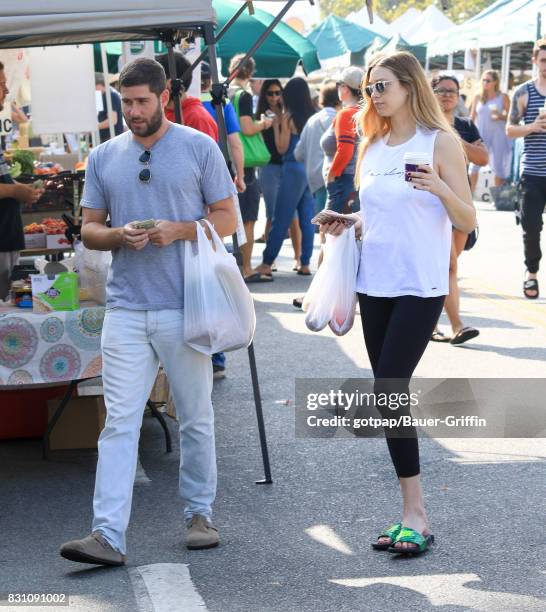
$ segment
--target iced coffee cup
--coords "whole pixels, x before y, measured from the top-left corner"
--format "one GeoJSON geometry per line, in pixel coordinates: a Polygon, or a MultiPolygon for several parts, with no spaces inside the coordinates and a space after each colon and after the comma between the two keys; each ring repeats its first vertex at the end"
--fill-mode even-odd
{"type": "Polygon", "coordinates": [[[404,154],[405,180],[407,183],[412,181],[411,173],[419,171],[419,166],[423,166],[426,165],[431,166],[432,164],[431,156],[427,153],[411,153],[409,152],[404,154]]]}

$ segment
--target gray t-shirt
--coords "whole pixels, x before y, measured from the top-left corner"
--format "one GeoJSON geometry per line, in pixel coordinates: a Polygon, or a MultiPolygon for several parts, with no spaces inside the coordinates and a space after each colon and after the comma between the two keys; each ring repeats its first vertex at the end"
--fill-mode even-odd
{"type": "MultiPolygon", "coordinates": [[[[127,132],[97,147],[89,156],[82,206],[95,209],[107,209],[113,227],[120,227],[132,221],[148,219],[175,221],[188,221],[202,219],[206,214],[206,206],[237,194],[219,148],[211,138],[191,128],[173,124],[158,142],[150,148],[151,156],[148,167],[151,172],[151,179],[147,184],[139,180],[139,174],[146,166],[138,160],[145,148],[135,140],[131,132],[127,132]]],[[[137,251],[124,247],[112,251],[113,259],[107,282],[107,308],[120,307],[137,310],[179,309],[183,307],[184,293],[184,241],[178,240],[166,247],[157,247],[149,243],[144,249],[137,251]]]]}

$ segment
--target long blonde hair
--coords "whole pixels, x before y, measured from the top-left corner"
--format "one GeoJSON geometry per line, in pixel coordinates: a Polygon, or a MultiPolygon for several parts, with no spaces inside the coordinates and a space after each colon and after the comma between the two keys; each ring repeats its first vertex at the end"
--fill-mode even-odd
{"type": "Polygon", "coordinates": [[[373,68],[381,66],[392,71],[396,78],[409,93],[408,101],[411,117],[418,125],[430,130],[439,130],[450,133],[460,142],[459,137],[445,117],[428,81],[425,73],[415,56],[408,52],[402,51],[391,54],[375,56],[368,66],[362,85],[364,96],[361,110],[356,119],[359,130],[362,135],[358,156],[355,174],[355,185],[359,186],[361,164],[367,149],[370,145],[386,135],[391,130],[391,122],[389,117],[382,117],[378,114],[370,97],[365,92],[365,88],[370,82],[370,75],[373,68]]]}
{"type": "Polygon", "coordinates": [[[498,72],[494,70],[489,69],[485,70],[481,76],[480,83],[480,90],[479,94],[480,100],[484,105],[487,100],[486,94],[483,85],[483,77],[487,76],[491,77],[495,84],[495,91],[497,95],[500,93],[500,80],[498,72]]]}

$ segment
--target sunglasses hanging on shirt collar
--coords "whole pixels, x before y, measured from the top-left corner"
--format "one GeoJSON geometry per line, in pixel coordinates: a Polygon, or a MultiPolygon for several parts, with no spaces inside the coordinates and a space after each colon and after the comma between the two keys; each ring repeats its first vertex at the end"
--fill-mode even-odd
{"type": "Polygon", "coordinates": [[[151,158],[151,150],[145,150],[139,157],[139,161],[147,167],[141,170],[138,176],[139,180],[143,183],[149,183],[151,179],[151,171],[149,167],[150,162],[151,158]]]}

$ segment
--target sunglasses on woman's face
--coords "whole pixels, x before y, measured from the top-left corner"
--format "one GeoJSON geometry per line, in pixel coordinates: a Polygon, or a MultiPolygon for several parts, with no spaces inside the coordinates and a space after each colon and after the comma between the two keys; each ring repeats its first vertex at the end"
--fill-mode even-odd
{"type": "Polygon", "coordinates": [[[495,81],[492,79],[482,79],[482,82],[485,83],[490,83],[495,81]]]}
{"type": "MultiPolygon", "coordinates": [[[[148,166],[140,171],[138,177],[141,182],[145,183],[149,183],[151,179],[151,172],[148,166]]],[[[151,151],[145,150],[139,157],[139,161],[147,166],[149,165],[151,158],[151,151]]]]}
{"type": "Polygon", "coordinates": [[[375,83],[369,85],[365,87],[365,92],[370,98],[375,93],[381,95],[386,91],[387,86],[393,82],[392,80],[385,80],[383,81],[379,81],[375,83]]]}
{"type": "Polygon", "coordinates": [[[266,95],[269,97],[280,97],[282,94],[281,90],[270,90],[266,92],[266,95]]]}

